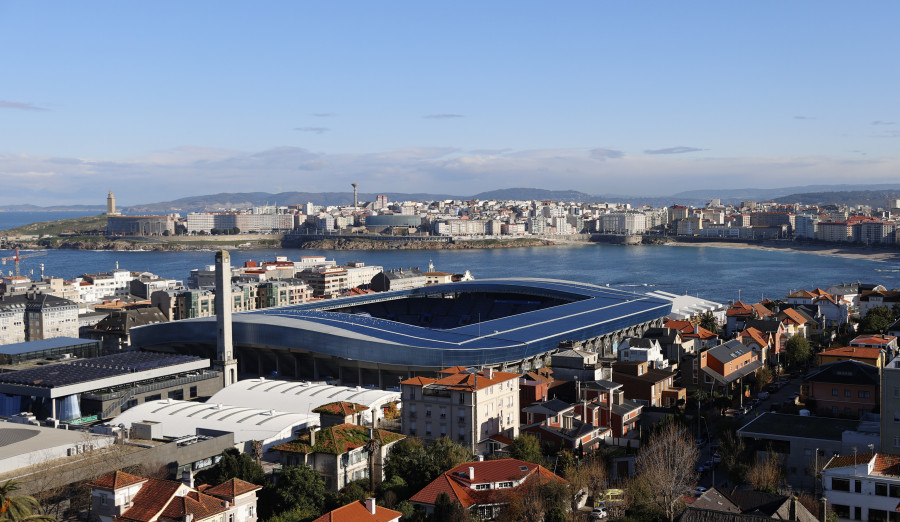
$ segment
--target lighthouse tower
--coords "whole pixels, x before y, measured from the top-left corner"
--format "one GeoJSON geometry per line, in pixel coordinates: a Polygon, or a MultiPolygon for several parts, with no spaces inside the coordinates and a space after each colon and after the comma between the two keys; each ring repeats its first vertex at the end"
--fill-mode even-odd
{"type": "Polygon", "coordinates": [[[107,215],[117,215],[115,197],[111,189],[108,194],[107,201],[107,215]]]}

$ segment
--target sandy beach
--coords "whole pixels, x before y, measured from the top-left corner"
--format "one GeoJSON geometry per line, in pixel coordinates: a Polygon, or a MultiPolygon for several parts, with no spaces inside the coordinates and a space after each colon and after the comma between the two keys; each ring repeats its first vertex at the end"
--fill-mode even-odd
{"type": "Polygon", "coordinates": [[[750,249],[776,251],[791,251],[831,257],[838,257],[850,259],[863,259],[891,263],[900,263],[900,250],[873,247],[817,245],[792,242],[769,242],[758,244],[730,242],[686,242],[674,241],[666,244],[673,246],[710,247],[740,249],[750,249]]]}

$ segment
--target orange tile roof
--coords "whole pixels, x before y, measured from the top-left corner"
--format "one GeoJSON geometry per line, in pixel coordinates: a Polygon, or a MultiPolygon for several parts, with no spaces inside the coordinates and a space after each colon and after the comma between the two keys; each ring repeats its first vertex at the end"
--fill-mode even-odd
{"type": "Polygon", "coordinates": [[[379,506],[376,506],[374,515],[366,508],[365,501],[356,501],[336,509],[314,520],[313,522],[354,522],[358,521],[363,522],[369,521],[376,522],[387,522],[395,520],[402,516],[402,513],[379,506]]]}
{"type": "Polygon", "coordinates": [[[435,379],[424,377],[414,377],[400,382],[402,384],[423,386],[435,382],[435,379]]]}
{"type": "Polygon", "coordinates": [[[886,346],[897,340],[897,337],[893,336],[885,335],[862,335],[855,338],[851,341],[851,344],[857,343],[885,345],[886,346]]]}
{"type": "Polygon", "coordinates": [[[852,466],[869,462],[875,455],[871,453],[862,453],[864,454],[839,456],[833,458],[826,464],[825,469],[831,469],[852,466]]]}
{"type": "Polygon", "coordinates": [[[791,308],[787,308],[782,311],[788,316],[787,318],[798,325],[802,325],[807,322],[806,318],[802,316],[799,312],[791,308]]]}
{"type": "Polygon", "coordinates": [[[179,482],[154,479],[148,479],[132,500],[132,507],[114,520],[123,521],[150,522],[156,519],[162,510],[176,494],[183,485],[179,482]]]}
{"type": "Polygon", "coordinates": [[[159,518],[161,520],[184,521],[186,516],[190,515],[196,520],[201,520],[226,511],[225,502],[209,495],[195,491],[191,491],[183,496],[175,496],[163,510],[159,518]]]}
{"type": "Polygon", "coordinates": [[[769,344],[765,334],[754,327],[750,327],[739,334],[739,338],[748,337],[754,341],[762,347],[766,347],[769,344]]]}
{"type": "Polygon", "coordinates": [[[357,403],[339,401],[326,404],[318,407],[312,410],[313,413],[337,415],[343,416],[345,417],[357,413],[368,410],[368,407],[357,403]]]}
{"type": "Polygon", "coordinates": [[[867,347],[838,347],[824,350],[819,354],[823,356],[834,356],[861,359],[877,359],[881,357],[881,351],[879,348],[867,347]]]}
{"type": "Polygon", "coordinates": [[[493,385],[513,379],[518,379],[522,376],[516,373],[506,372],[494,371],[491,378],[486,377],[484,371],[477,374],[461,373],[446,376],[434,382],[437,385],[447,386],[451,389],[466,390],[480,390],[493,385]]]}
{"type": "Polygon", "coordinates": [[[500,459],[487,461],[464,463],[444,473],[410,498],[410,501],[425,504],[434,504],[440,493],[445,493],[466,508],[476,505],[507,503],[508,494],[529,481],[537,479],[543,482],[555,480],[565,483],[563,479],[539,465],[515,459],[500,459]],[[471,488],[473,484],[505,482],[519,482],[525,480],[519,486],[512,488],[477,490],[471,488]],[[474,468],[474,480],[469,479],[469,467],[474,468]]]}
{"type": "Polygon", "coordinates": [[[262,487],[240,479],[234,478],[219,485],[203,490],[206,494],[233,501],[237,497],[263,488],[262,487]]]}
{"type": "Polygon", "coordinates": [[[749,316],[752,312],[752,308],[740,301],[736,301],[726,312],[726,317],[737,317],[746,315],[749,316]]]}
{"type": "Polygon", "coordinates": [[[98,478],[98,479],[87,483],[87,486],[100,489],[113,490],[125,487],[148,480],[148,479],[130,474],[120,471],[114,471],[98,478]]]}
{"type": "Polygon", "coordinates": [[[757,303],[750,306],[756,313],[761,318],[765,318],[773,315],[773,312],[767,307],[761,303],[757,303]]]}

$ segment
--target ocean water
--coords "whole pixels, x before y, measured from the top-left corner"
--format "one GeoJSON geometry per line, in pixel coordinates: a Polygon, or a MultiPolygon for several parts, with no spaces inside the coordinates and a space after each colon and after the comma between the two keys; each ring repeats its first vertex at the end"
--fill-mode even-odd
{"type": "MultiPolygon", "coordinates": [[[[688,294],[720,302],[741,298],[746,301],[756,301],[762,298],[777,299],[796,289],[826,288],[834,284],[859,281],[882,284],[890,289],[900,287],[900,272],[882,271],[895,266],[874,260],[829,257],[809,253],[726,248],[709,246],[666,246],[656,245],[626,246],[587,244],[588,245],[472,250],[434,250],[328,251],[293,249],[232,249],[232,263],[238,265],[248,260],[263,261],[282,255],[294,260],[306,255],[323,255],[341,264],[352,261],[392,268],[418,267],[425,270],[431,260],[437,270],[459,273],[469,269],[477,279],[497,277],[538,277],[579,281],[631,290],[638,293],[658,289],[677,294],[688,294]]],[[[152,272],[165,277],[186,281],[191,269],[214,264],[214,251],[166,252],[120,251],[59,251],[47,251],[46,255],[22,261],[22,273],[39,275],[41,263],[46,275],[70,278],[83,274],[109,271],[118,266],[125,269],[152,272]]],[[[12,263],[0,267],[5,274],[13,270],[12,263]]],[[[3,256],[10,255],[9,251],[1,251],[3,256]]]]}
{"type": "Polygon", "coordinates": [[[18,212],[0,212],[0,230],[5,230],[37,222],[51,221],[65,219],[71,219],[88,216],[96,216],[103,213],[102,211],[93,210],[91,211],[40,211],[18,212]]]}

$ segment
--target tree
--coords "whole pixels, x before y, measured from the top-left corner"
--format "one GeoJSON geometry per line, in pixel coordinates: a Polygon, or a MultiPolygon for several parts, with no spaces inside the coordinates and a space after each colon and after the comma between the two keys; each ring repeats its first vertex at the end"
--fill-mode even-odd
{"type": "Polygon", "coordinates": [[[865,316],[859,323],[859,329],[860,333],[873,334],[883,333],[891,326],[896,319],[895,315],[891,309],[885,306],[881,306],[870,309],[865,316]]]}
{"type": "Polygon", "coordinates": [[[325,483],[319,474],[313,469],[307,465],[285,466],[278,475],[278,480],[276,486],[270,486],[267,502],[263,502],[259,506],[268,505],[273,513],[277,513],[290,510],[302,515],[303,518],[307,517],[312,518],[320,514],[324,506],[326,494],[325,483]]]}
{"type": "Polygon", "coordinates": [[[229,448],[224,452],[220,461],[213,467],[198,474],[197,478],[199,482],[215,485],[217,485],[233,478],[237,478],[258,485],[266,485],[265,473],[261,466],[253,460],[250,455],[240,453],[236,448],[229,448]]]}
{"type": "Polygon", "coordinates": [[[778,456],[773,450],[769,449],[764,457],[757,456],[756,460],[747,472],[747,480],[753,489],[757,491],[776,494],[778,485],[782,483],[782,475],[781,468],[778,456]]]}
{"type": "Polygon", "coordinates": [[[453,441],[448,437],[443,437],[431,443],[428,447],[428,451],[432,458],[437,471],[433,478],[435,478],[440,474],[461,464],[472,460],[473,456],[470,450],[453,441]]]}
{"type": "Polygon", "coordinates": [[[541,448],[540,440],[528,433],[520,433],[512,442],[508,447],[509,452],[511,457],[517,459],[541,465],[543,465],[545,461],[541,448]]]}
{"type": "Polygon", "coordinates": [[[715,334],[718,334],[720,330],[720,326],[718,321],[714,315],[710,311],[700,315],[697,318],[699,326],[715,334]]]}
{"type": "Polygon", "coordinates": [[[432,519],[436,522],[468,522],[472,520],[470,513],[457,501],[450,498],[448,494],[442,492],[436,497],[434,508],[434,515],[432,519]]]}
{"type": "Polygon", "coordinates": [[[686,428],[673,423],[668,423],[652,434],[636,459],[635,471],[648,486],[649,502],[658,507],[668,520],[672,521],[677,513],[683,508],[682,497],[690,495],[697,481],[697,474],[694,469],[700,453],[686,428]]]}
{"type": "Polygon", "coordinates": [[[810,345],[807,339],[799,335],[794,335],[785,343],[785,358],[789,366],[794,367],[808,361],[811,354],[810,345]]]}
{"type": "Polygon", "coordinates": [[[385,467],[385,472],[389,478],[398,477],[405,481],[410,491],[419,491],[442,473],[464,462],[471,460],[472,456],[469,450],[446,437],[439,439],[426,448],[422,440],[414,437],[407,437],[392,446],[385,467]]]}
{"type": "Polygon", "coordinates": [[[26,495],[12,495],[21,488],[18,481],[8,480],[0,486],[0,521],[7,522],[32,521],[39,522],[54,522],[57,520],[53,516],[38,514],[41,505],[34,497],[26,495]]]}
{"type": "Polygon", "coordinates": [[[758,385],[760,389],[766,385],[773,381],[774,377],[772,370],[765,366],[761,366],[756,372],[756,380],[758,385]]]}

